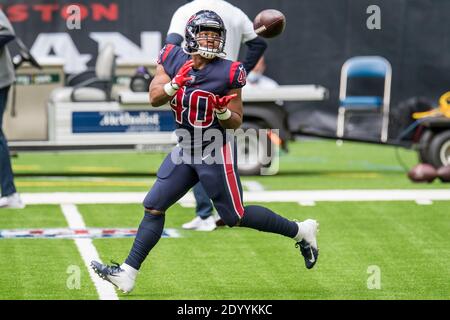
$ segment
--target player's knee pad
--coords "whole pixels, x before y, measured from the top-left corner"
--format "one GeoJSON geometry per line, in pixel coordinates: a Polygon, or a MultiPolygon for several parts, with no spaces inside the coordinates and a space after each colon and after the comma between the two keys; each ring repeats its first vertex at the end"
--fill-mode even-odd
{"type": "Polygon", "coordinates": [[[157,216],[159,215],[163,215],[166,213],[163,211],[150,208],[144,207],[144,210],[146,214],[149,214],[157,216]]]}
{"type": "Polygon", "coordinates": [[[160,209],[164,207],[164,203],[165,199],[162,196],[161,187],[157,186],[151,189],[147,194],[142,204],[146,210],[153,210],[166,211],[160,209]]]}

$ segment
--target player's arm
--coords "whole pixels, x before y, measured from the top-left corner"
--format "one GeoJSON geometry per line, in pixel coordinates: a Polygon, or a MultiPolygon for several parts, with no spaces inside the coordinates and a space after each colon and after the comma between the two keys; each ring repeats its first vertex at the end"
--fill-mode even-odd
{"type": "Polygon", "coordinates": [[[156,72],[154,77],[150,84],[149,90],[149,94],[150,104],[154,107],[158,107],[168,102],[170,98],[164,90],[164,85],[172,80],[170,78],[166,73],[162,65],[157,65],[156,72]]]}
{"type": "Polygon", "coordinates": [[[226,129],[236,129],[240,127],[242,123],[243,117],[243,106],[241,94],[242,88],[238,88],[236,89],[231,89],[226,96],[222,97],[216,96],[215,99],[215,113],[222,127],[226,129]]]}
{"type": "Polygon", "coordinates": [[[15,35],[14,30],[12,26],[7,18],[4,13],[0,9],[0,48],[1,50],[4,46],[15,38],[15,35]]]}
{"type": "Polygon", "coordinates": [[[181,45],[183,41],[183,36],[177,33],[173,32],[173,33],[168,34],[165,41],[166,44],[171,44],[179,46],[181,46],[181,45]]]}
{"type": "Polygon", "coordinates": [[[246,42],[245,43],[247,47],[247,51],[243,64],[247,74],[255,67],[260,59],[263,55],[267,47],[267,44],[262,38],[258,37],[246,42]]]}
{"type": "Polygon", "coordinates": [[[158,107],[168,102],[176,93],[181,87],[185,85],[187,81],[192,79],[187,75],[192,68],[193,60],[188,60],[179,70],[176,76],[172,79],[168,76],[161,64],[158,64],[154,78],[150,84],[149,91],[149,96],[150,104],[154,107],[158,107]]]}

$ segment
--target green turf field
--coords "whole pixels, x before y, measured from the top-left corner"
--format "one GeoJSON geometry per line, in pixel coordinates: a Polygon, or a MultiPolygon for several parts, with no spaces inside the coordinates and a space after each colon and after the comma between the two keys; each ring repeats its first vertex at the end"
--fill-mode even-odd
{"type": "MultiPolygon", "coordinates": [[[[181,238],[162,238],[144,264],[135,289],[130,295],[118,294],[121,299],[450,299],[450,245],[450,201],[435,201],[430,205],[419,205],[412,201],[372,202],[319,202],[314,206],[302,206],[294,202],[275,202],[262,204],[291,219],[316,218],[320,223],[319,243],[320,253],[317,265],[311,270],[306,269],[302,258],[291,239],[247,229],[222,227],[212,232],[183,231],[179,226],[194,216],[194,209],[175,205],[168,211],[165,227],[178,229],[181,238]],[[372,279],[380,279],[380,289],[369,289],[372,279]],[[380,272],[373,275],[374,268],[380,272]]],[[[413,184],[407,179],[401,166],[396,162],[394,148],[352,143],[337,147],[334,142],[320,140],[291,143],[291,152],[281,156],[280,175],[267,177],[245,177],[242,181],[257,181],[267,190],[382,189],[449,189],[449,185],[436,181],[431,184],[413,184]]],[[[95,153],[21,153],[13,162],[18,175],[17,184],[21,193],[68,192],[117,192],[118,198],[123,191],[146,191],[152,184],[163,154],[95,153]]],[[[98,293],[73,239],[0,239],[0,269],[3,275],[0,279],[0,299],[99,299],[98,293]],[[67,284],[71,274],[67,271],[72,265],[80,268],[80,288],[69,288],[67,284]]],[[[87,227],[110,228],[137,228],[143,214],[140,204],[85,204],[77,206],[87,227]]],[[[66,228],[68,224],[59,205],[30,205],[22,210],[0,210],[0,229],[35,228],[66,228]]],[[[116,239],[94,239],[93,243],[103,261],[123,261],[132,245],[132,238],[116,239]]],[[[399,154],[409,166],[416,164],[416,154],[402,149],[399,154]]]]}

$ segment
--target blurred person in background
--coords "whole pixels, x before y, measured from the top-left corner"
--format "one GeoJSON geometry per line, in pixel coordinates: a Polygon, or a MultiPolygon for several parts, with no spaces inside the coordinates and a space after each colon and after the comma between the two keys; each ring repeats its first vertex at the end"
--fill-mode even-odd
{"type": "Polygon", "coordinates": [[[24,203],[21,200],[14,183],[14,178],[11,164],[9,151],[6,139],[2,129],[3,117],[6,108],[9,89],[11,85],[15,80],[14,68],[9,51],[6,45],[16,37],[12,26],[5,14],[0,9],[0,183],[1,189],[0,208],[16,208],[20,209],[25,207],[24,203]]]}
{"type": "MultiPolygon", "coordinates": [[[[222,19],[226,28],[226,39],[224,51],[226,54],[226,59],[237,61],[240,49],[242,43],[246,44],[247,50],[243,65],[248,75],[262,57],[267,46],[266,42],[255,33],[252,22],[242,10],[223,0],[194,0],[187,3],[176,10],[171,20],[166,40],[166,44],[173,44],[179,46],[185,41],[184,37],[186,24],[192,15],[201,10],[211,10],[217,13],[222,19]]],[[[213,231],[216,227],[216,220],[213,215],[213,205],[201,183],[199,182],[193,188],[194,194],[196,201],[196,217],[192,220],[182,225],[183,229],[201,231],[213,231]]]]}
{"type": "Polygon", "coordinates": [[[279,84],[274,80],[269,77],[267,77],[264,73],[266,69],[266,65],[264,57],[261,57],[256,65],[250,73],[248,74],[247,79],[247,86],[251,87],[260,88],[275,88],[279,86],[279,84]]]}

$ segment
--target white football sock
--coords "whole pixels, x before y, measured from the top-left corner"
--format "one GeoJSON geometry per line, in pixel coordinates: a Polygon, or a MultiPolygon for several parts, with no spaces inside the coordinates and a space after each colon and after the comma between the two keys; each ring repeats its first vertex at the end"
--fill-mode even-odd
{"type": "Polygon", "coordinates": [[[300,242],[303,238],[303,235],[301,231],[302,231],[301,228],[302,230],[301,226],[301,222],[296,222],[298,226],[298,231],[297,235],[293,238],[296,242],[300,242]]]}

